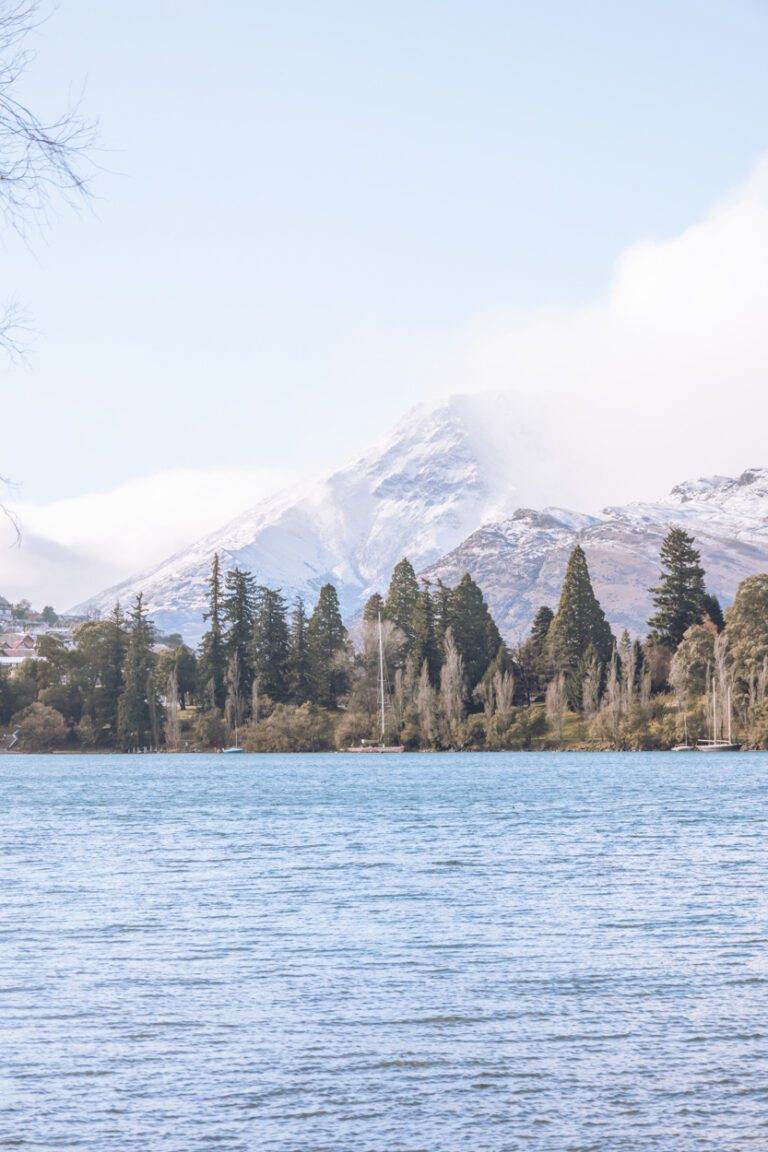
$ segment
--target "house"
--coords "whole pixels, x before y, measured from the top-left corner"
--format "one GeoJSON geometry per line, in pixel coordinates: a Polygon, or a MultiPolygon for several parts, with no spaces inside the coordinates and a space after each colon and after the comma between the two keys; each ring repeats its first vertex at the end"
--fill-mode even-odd
{"type": "Polygon", "coordinates": [[[0,665],[16,665],[21,663],[26,659],[34,657],[36,650],[36,640],[30,633],[0,633],[0,665]]]}

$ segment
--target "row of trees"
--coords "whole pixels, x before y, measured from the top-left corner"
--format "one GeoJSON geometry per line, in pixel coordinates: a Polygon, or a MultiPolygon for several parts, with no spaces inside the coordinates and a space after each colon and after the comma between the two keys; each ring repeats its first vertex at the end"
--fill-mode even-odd
{"type": "MultiPolygon", "coordinates": [[[[162,647],[139,594],[126,618],[118,605],[108,620],[89,621],[78,628],[73,647],[50,635],[40,638],[38,657],[0,675],[0,723],[19,730],[28,747],[78,746],[123,749],[155,747],[218,747],[239,736],[246,745],[257,747],[332,747],[343,741],[376,735],[378,652],[371,633],[381,616],[390,704],[386,721],[395,734],[404,723],[410,699],[421,684],[421,706],[430,697],[429,745],[450,742],[454,729],[442,723],[442,700],[451,722],[466,715],[468,686],[476,683],[505,647],[478,587],[467,575],[455,589],[420,583],[407,559],[396,566],[386,598],[375,596],[367,603],[361,627],[363,647],[356,651],[343,622],[335,587],[325,584],[311,613],[300,598],[290,608],[280,592],[257,584],[251,573],[235,568],[223,574],[215,556],[207,588],[206,632],[196,653],[186,646],[162,647]]],[[[416,747],[422,740],[414,730],[410,740],[416,747]]]]}
{"type": "Polygon", "coordinates": [[[161,648],[139,595],[126,619],[118,607],[108,620],[90,621],[78,628],[74,648],[49,635],[40,639],[40,657],[0,676],[0,723],[19,727],[28,747],[76,745],[102,748],[219,747],[236,738],[254,750],[311,750],[352,745],[379,736],[379,640],[381,636],[386,690],[385,739],[415,748],[519,748],[544,746],[665,747],[675,742],[684,716],[694,739],[714,722],[707,708],[713,683],[722,706],[731,699],[743,739],[755,745],[768,742],[768,575],[744,580],[726,617],[708,590],[694,541],[682,529],[672,529],[662,544],[660,581],[652,591],[654,610],[644,642],[624,634],[616,641],[593,588],[584,551],[578,545],[570,556],[557,609],[541,606],[526,639],[512,650],[504,643],[478,586],[468,574],[454,588],[419,580],[407,558],[396,565],[386,595],[373,595],[365,606],[354,645],[342,620],[336,590],[327,583],[310,613],[300,599],[290,606],[280,592],[257,584],[250,574],[236,568],[223,574],[215,556],[207,587],[207,629],[196,652],[182,644],[161,648]]]}

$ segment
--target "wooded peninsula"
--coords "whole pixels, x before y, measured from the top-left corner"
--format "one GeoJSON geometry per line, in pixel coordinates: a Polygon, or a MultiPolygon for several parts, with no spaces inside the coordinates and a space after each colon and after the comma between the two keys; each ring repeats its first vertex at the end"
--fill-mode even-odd
{"type": "Polygon", "coordinates": [[[335,587],[325,584],[310,612],[301,599],[289,606],[280,591],[258,585],[251,573],[235,568],[223,574],[215,556],[207,587],[206,631],[196,652],[176,637],[161,644],[139,594],[126,615],[118,604],[109,618],[80,623],[69,644],[55,635],[40,636],[34,655],[0,671],[0,723],[18,751],[218,750],[236,740],[248,752],[339,751],[380,737],[380,687],[382,671],[386,689],[385,740],[412,750],[662,750],[733,726],[734,738],[749,748],[768,748],[768,574],[745,578],[726,612],[708,591],[695,540],[679,527],[670,529],[661,547],[659,583],[652,590],[654,609],[645,639],[614,636],[593,589],[584,552],[578,545],[571,553],[558,605],[538,608],[529,635],[515,647],[504,642],[477,583],[467,574],[454,588],[419,580],[407,558],[396,564],[386,595],[372,595],[350,633],[343,622],[335,587]]]}

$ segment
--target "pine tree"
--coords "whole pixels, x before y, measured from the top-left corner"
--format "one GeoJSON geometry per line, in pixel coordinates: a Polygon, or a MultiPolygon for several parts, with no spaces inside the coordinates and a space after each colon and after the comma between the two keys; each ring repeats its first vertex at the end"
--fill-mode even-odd
{"type": "Polygon", "coordinates": [[[705,593],[702,604],[703,614],[703,618],[707,618],[718,633],[722,632],[725,628],[725,620],[721,605],[717,597],[713,594],[705,593]]]}
{"type": "Polygon", "coordinates": [[[318,601],[310,619],[307,630],[313,692],[313,701],[322,707],[336,708],[341,697],[347,689],[349,680],[348,662],[346,653],[347,641],[347,631],[342,622],[337,592],[333,585],[327,584],[321,588],[318,601]]]}
{"type": "Polygon", "coordinates": [[[516,654],[527,702],[530,704],[533,699],[543,694],[547,678],[547,638],[554,615],[552,609],[547,606],[541,606],[536,612],[529,635],[519,648],[516,654]]]}
{"type": "Polygon", "coordinates": [[[608,665],[614,645],[612,633],[603,611],[594,593],[584,552],[578,544],[571,554],[566,571],[558,609],[548,631],[547,646],[547,655],[556,673],[562,672],[567,676],[572,674],[589,647],[593,647],[598,660],[604,667],[608,665]]]}
{"type": "Polygon", "coordinates": [[[304,603],[302,599],[298,597],[291,618],[289,648],[289,685],[291,702],[298,705],[303,704],[310,700],[312,690],[310,654],[309,650],[308,625],[304,603]]]}
{"type": "Polygon", "coordinates": [[[452,589],[446,585],[438,577],[432,597],[434,610],[436,640],[441,654],[444,650],[446,634],[451,625],[450,612],[452,589]]]}
{"type": "Polygon", "coordinates": [[[383,597],[378,592],[371,595],[371,597],[367,600],[363,610],[363,619],[364,623],[377,623],[379,616],[383,616],[385,612],[384,601],[383,597]]]}
{"type": "Polygon", "coordinates": [[[465,675],[471,688],[475,687],[498,652],[502,642],[498,629],[489,611],[480,589],[470,575],[466,574],[451,593],[449,608],[450,629],[455,644],[462,658],[465,675]]]}
{"type": "Polygon", "coordinates": [[[146,747],[156,735],[157,703],[153,676],[154,668],[154,657],[152,649],[155,636],[154,626],[147,618],[143,603],[143,595],[139,592],[128,619],[128,639],[124,671],[124,688],[119,701],[119,730],[121,741],[125,747],[146,747]]]}
{"type": "Polygon", "coordinates": [[[705,607],[705,575],[700,563],[700,553],[694,548],[694,539],[681,528],[674,527],[670,529],[662,544],[660,553],[661,571],[659,584],[651,589],[655,612],[648,622],[651,639],[672,651],[676,649],[688,627],[701,622],[705,607]]]}
{"type": "Polygon", "coordinates": [[[550,627],[554,618],[554,613],[550,607],[546,606],[541,606],[537,611],[532,622],[531,631],[529,636],[529,640],[536,656],[540,656],[544,651],[550,627]]]}
{"type": "Polygon", "coordinates": [[[419,593],[419,585],[413,567],[405,557],[394,567],[384,607],[384,616],[396,626],[406,639],[406,654],[410,654],[414,637],[414,619],[419,593]]]}
{"type": "Polygon", "coordinates": [[[289,656],[290,642],[285,600],[280,592],[259,586],[256,593],[252,650],[252,661],[254,674],[259,684],[260,692],[277,702],[285,702],[290,695],[289,674],[289,656]]]}
{"type": "Polygon", "coordinates": [[[100,690],[97,697],[96,708],[96,726],[101,731],[107,729],[111,735],[112,740],[116,739],[118,731],[118,713],[120,697],[124,688],[124,666],[127,649],[127,640],[124,615],[118,601],[109,619],[106,631],[103,659],[99,672],[100,690]]]}
{"type": "Polygon", "coordinates": [[[211,574],[208,580],[208,610],[204,617],[209,623],[209,628],[202,640],[198,663],[199,692],[201,699],[209,697],[208,703],[213,707],[223,710],[226,693],[226,655],[222,631],[221,583],[219,556],[215,553],[212,564],[211,574]]]}
{"type": "Polygon", "coordinates": [[[233,656],[237,657],[238,665],[240,693],[244,699],[249,700],[254,676],[252,657],[251,653],[256,601],[255,581],[251,573],[235,568],[226,573],[224,584],[225,589],[222,601],[222,617],[226,627],[224,638],[224,647],[228,668],[233,656]]]}
{"type": "Polygon", "coordinates": [[[426,661],[430,682],[435,686],[438,682],[442,659],[436,633],[435,612],[429,583],[425,580],[418,592],[413,615],[413,629],[412,656],[416,668],[421,669],[426,661]]]}

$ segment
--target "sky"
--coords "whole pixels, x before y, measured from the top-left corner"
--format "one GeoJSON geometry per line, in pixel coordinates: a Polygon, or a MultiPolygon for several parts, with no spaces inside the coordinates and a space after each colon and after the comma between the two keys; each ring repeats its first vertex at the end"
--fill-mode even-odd
{"type": "MultiPolygon", "coordinates": [[[[129,7],[63,0],[39,34],[23,97],[43,114],[54,114],[82,90],[83,111],[100,119],[100,148],[93,204],[76,214],[62,209],[40,237],[3,236],[4,291],[27,305],[37,332],[29,363],[0,376],[4,435],[0,471],[17,483],[12,496],[32,534],[79,555],[77,573],[48,580],[49,597],[87,594],[217,526],[287,478],[343,462],[363,449],[417,400],[444,392],[493,386],[581,397],[607,438],[636,428],[640,447],[654,434],[648,398],[684,430],[675,476],[755,465],[722,441],[710,404],[734,393],[768,417],[762,384],[768,255],[767,3],[736,0],[721,3],[395,2],[385,5],[138,0],[129,7]]],[[[672,467],[640,449],[631,469],[586,468],[578,483],[564,476],[562,504],[587,505],[601,483],[605,502],[657,493],[672,467]]],[[[33,578],[44,596],[46,575],[13,553],[0,580],[16,596],[33,578]]]]}

